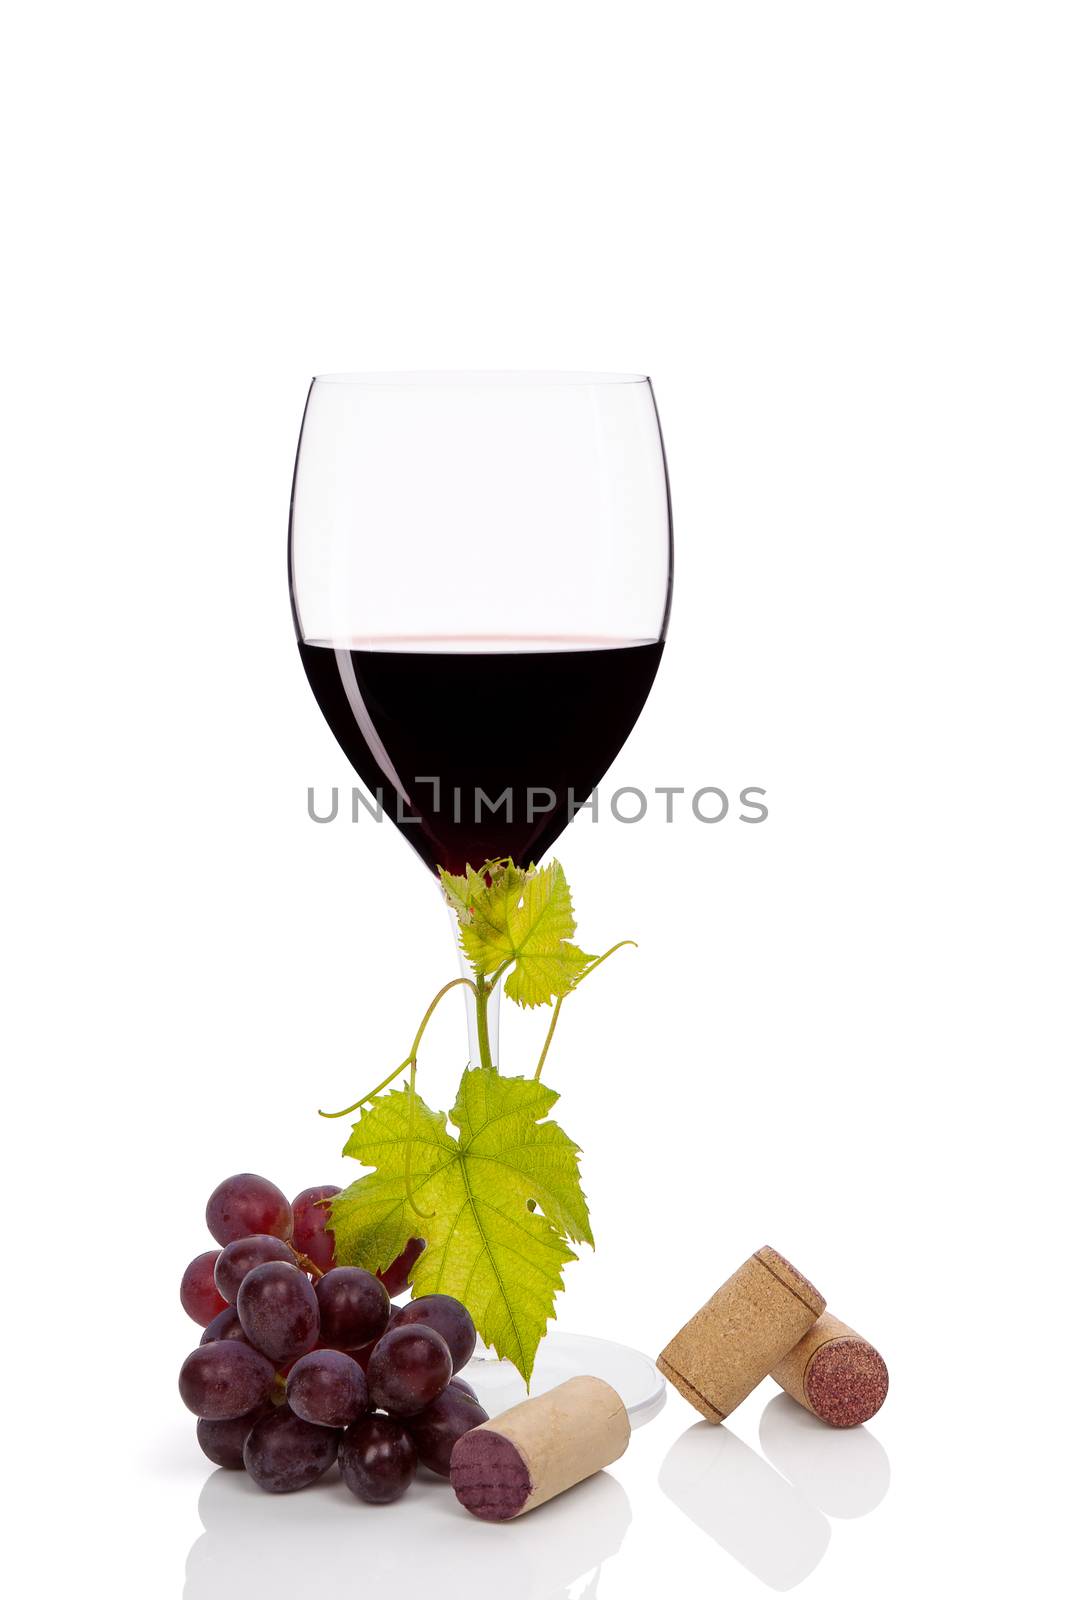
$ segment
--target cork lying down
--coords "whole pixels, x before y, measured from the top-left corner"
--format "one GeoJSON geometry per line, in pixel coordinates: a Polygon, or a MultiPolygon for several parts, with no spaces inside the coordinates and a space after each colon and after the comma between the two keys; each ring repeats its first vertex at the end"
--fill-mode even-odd
{"type": "Polygon", "coordinates": [[[593,1376],[574,1377],[544,1394],[528,1399],[464,1434],[457,1440],[451,1455],[450,1480],[458,1499],[471,1514],[488,1521],[509,1521],[537,1507],[620,1458],[630,1442],[630,1425],[623,1400],[609,1384],[593,1376]]]}

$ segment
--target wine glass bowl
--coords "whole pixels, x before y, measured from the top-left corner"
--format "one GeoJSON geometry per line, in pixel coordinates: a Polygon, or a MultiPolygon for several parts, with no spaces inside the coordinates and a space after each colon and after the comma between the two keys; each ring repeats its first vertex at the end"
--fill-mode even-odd
{"type": "Polygon", "coordinates": [[[656,406],[648,379],[625,374],[371,374],[315,378],[308,395],[294,475],[289,546],[290,589],[301,657],[315,697],[338,742],[370,793],[430,867],[459,872],[501,855],[528,865],[544,854],[604,774],[633,726],[655,677],[668,617],[671,581],[671,521],[666,471],[656,406]]]}

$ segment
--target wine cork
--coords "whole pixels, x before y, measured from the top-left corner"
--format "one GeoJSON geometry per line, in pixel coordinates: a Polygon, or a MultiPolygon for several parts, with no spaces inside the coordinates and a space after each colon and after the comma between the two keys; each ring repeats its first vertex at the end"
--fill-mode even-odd
{"type": "Polygon", "coordinates": [[[712,1423],[721,1422],[786,1355],[826,1308],[822,1294],[771,1246],[763,1246],[742,1265],[671,1340],[659,1357],[656,1365],[686,1399],[712,1423]]]}
{"type": "Polygon", "coordinates": [[[885,1400],[888,1388],[888,1374],[885,1362],[877,1350],[858,1333],[830,1313],[824,1313],[773,1369],[770,1375],[787,1394],[832,1427],[851,1427],[865,1422],[875,1415],[885,1400]]]}
{"type": "Polygon", "coordinates": [[[630,1426],[623,1400],[611,1386],[596,1377],[580,1376],[515,1406],[462,1435],[453,1448],[450,1466],[451,1485],[464,1508],[483,1520],[503,1521],[512,1519],[540,1505],[620,1458],[629,1444],[630,1426]]]}

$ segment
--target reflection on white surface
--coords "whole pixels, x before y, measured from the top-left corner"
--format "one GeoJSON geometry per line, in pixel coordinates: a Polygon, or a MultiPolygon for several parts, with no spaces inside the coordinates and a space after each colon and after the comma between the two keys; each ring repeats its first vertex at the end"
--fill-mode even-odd
{"type": "Polygon", "coordinates": [[[827,1520],[799,1491],[724,1426],[699,1422],[683,1433],[668,1453],[658,1479],[663,1492],[687,1517],[767,1586],[778,1591],[790,1590],[809,1576],[827,1551],[831,1530],[827,1520]]]}
{"type": "Polygon", "coordinates": [[[829,1428],[783,1392],[769,1401],[762,1414],[759,1430],[760,1444],[768,1460],[810,1500],[830,1516],[853,1519],[867,1514],[879,1504],[889,1489],[890,1469],[888,1457],[880,1442],[863,1427],[843,1429],[829,1428]]]}
{"type": "MultiPolygon", "coordinates": [[[[622,1396],[633,1429],[641,1426],[664,1409],[666,1381],[649,1356],[609,1339],[556,1331],[549,1332],[539,1345],[528,1393],[539,1396],[577,1374],[591,1374],[610,1384],[622,1396]]],[[[509,1362],[481,1358],[476,1353],[466,1374],[491,1418],[527,1398],[527,1388],[516,1368],[509,1362]]]]}
{"type": "Polygon", "coordinates": [[[208,1478],[200,1497],[198,1510],[205,1531],[189,1550],[184,1600],[233,1600],[244,1595],[259,1600],[290,1600],[300,1595],[345,1597],[431,1595],[437,1600],[564,1600],[571,1594],[590,1600],[598,1594],[600,1567],[618,1553],[632,1517],[625,1489],[608,1473],[601,1473],[533,1513],[505,1526],[479,1522],[461,1508],[446,1483],[420,1475],[407,1495],[394,1506],[372,1507],[355,1500],[333,1471],[313,1488],[287,1496],[262,1493],[243,1473],[218,1469],[208,1478]]]}

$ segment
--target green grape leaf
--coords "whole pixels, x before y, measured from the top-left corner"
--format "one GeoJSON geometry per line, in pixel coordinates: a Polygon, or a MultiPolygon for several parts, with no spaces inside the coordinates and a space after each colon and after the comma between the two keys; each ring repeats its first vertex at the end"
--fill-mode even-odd
{"type": "Polygon", "coordinates": [[[446,883],[446,894],[458,894],[460,883],[467,895],[461,920],[461,938],[464,951],[475,970],[488,977],[510,966],[504,985],[505,994],[520,1005],[535,1007],[567,994],[593,958],[570,941],[576,929],[570,891],[562,866],[555,860],[545,867],[524,872],[509,861],[497,870],[490,885],[470,881],[479,875],[446,883]]]}
{"type": "Polygon", "coordinates": [[[486,1344],[514,1363],[528,1385],[536,1352],[562,1284],[562,1267],[576,1258],[567,1241],[593,1243],[586,1201],[580,1185],[577,1147],[556,1123],[542,1120],[559,1096],[533,1079],[506,1077],[484,1068],[469,1068],[463,1075],[451,1117],[459,1137],[450,1134],[444,1118],[416,1095],[411,1154],[411,1188],[419,1213],[407,1202],[404,1175],[411,1103],[406,1091],[393,1091],[375,1099],[354,1126],[344,1153],[375,1169],[333,1199],[330,1222],[338,1263],[382,1270],[400,1253],[410,1236],[424,1236],[428,1244],[411,1274],[414,1294],[447,1293],[464,1302],[486,1344]]]}

